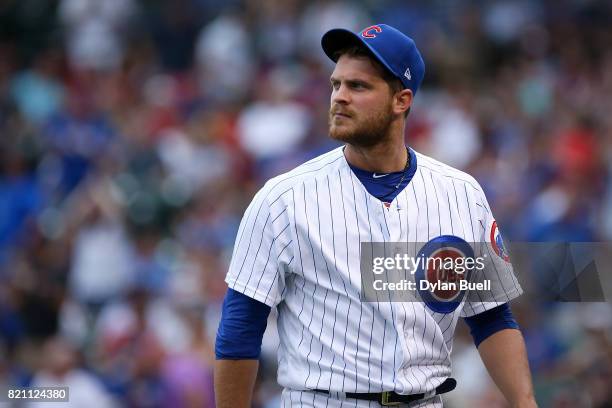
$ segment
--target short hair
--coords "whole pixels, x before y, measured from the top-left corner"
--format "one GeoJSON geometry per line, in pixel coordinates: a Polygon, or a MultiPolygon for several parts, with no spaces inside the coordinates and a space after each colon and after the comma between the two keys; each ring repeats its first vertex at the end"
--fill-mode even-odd
{"type": "MultiPolygon", "coordinates": [[[[333,56],[336,62],[342,55],[346,55],[354,57],[364,57],[369,59],[382,78],[388,85],[393,94],[405,89],[400,79],[394,75],[385,67],[381,64],[375,56],[373,56],[371,52],[363,46],[359,44],[354,44],[340,49],[335,52],[333,56]]],[[[410,106],[405,113],[403,117],[407,117],[410,111],[410,106]]]]}

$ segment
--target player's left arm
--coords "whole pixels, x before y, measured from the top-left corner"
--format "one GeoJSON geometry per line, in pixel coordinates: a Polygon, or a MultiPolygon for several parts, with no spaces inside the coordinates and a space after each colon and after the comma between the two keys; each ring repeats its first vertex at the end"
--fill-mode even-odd
{"type": "Polygon", "coordinates": [[[494,333],[481,342],[478,348],[481,358],[491,377],[510,404],[511,408],[525,408],[537,407],[535,400],[530,372],[524,340],[520,330],[511,328],[507,328],[494,333]]]}
{"type": "Polygon", "coordinates": [[[508,302],[521,294],[522,290],[513,270],[505,244],[484,193],[481,188],[476,193],[476,206],[480,211],[478,224],[483,227],[481,231],[482,253],[486,260],[485,268],[480,276],[483,280],[490,279],[493,289],[488,292],[477,293],[478,301],[473,300],[466,306],[465,321],[470,327],[473,338],[482,360],[491,377],[509,403],[512,408],[528,408],[537,407],[534,394],[525,344],[521,331],[513,315],[508,302]],[[492,300],[497,306],[489,309],[492,300]]]}
{"type": "Polygon", "coordinates": [[[464,318],[465,323],[469,326],[474,342],[489,373],[512,407],[532,407],[536,406],[534,398],[524,341],[519,327],[507,302],[476,315],[464,318]]]}

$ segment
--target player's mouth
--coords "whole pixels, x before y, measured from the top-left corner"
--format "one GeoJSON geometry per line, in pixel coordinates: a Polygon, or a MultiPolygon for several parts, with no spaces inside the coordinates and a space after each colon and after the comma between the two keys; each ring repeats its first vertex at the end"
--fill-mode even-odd
{"type": "Polygon", "coordinates": [[[351,118],[351,115],[345,112],[339,111],[332,111],[332,117],[337,118],[351,118]]]}

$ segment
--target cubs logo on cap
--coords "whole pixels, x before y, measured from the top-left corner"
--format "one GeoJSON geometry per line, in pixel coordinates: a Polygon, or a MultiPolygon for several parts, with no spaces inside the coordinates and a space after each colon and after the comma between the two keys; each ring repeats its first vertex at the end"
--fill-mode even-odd
{"type": "Polygon", "coordinates": [[[321,41],[322,47],[327,56],[335,62],[337,62],[336,52],[348,46],[362,44],[369,50],[373,57],[377,60],[392,74],[399,79],[405,88],[411,89],[414,95],[419,88],[425,73],[425,65],[420,53],[413,39],[407,36],[398,30],[386,24],[377,24],[365,28],[359,34],[345,29],[333,29],[324,34],[321,41]]]}
{"type": "Polygon", "coordinates": [[[362,37],[367,38],[374,38],[376,37],[376,33],[378,33],[382,32],[382,28],[378,25],[374,25],[366,28],[361,32],[362,37]]]}

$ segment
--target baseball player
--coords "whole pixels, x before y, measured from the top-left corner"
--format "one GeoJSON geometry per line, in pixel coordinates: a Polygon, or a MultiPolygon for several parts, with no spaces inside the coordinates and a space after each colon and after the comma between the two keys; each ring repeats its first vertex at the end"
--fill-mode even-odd
{"type": "Polygon", "coordinates": [[[278,382],[283,388],[282,407],[375,407],[379,406],[442,407],[442,396],[455,388],[450,359],[454,330],[459,317],[468,323],[477,348],[493,380],[513,407],[536,407],[523,339],[507,302],[521,293],[490,208],[479,184],[470,176],[406,147],[403,133],[410,108],[424,76],[425,65],[413,40],[389,25],[379,24],[355,33],[340,28],[329,31],[322,38],[323,51],[337,64],[331,76],[330,137],[345,144],[267,182],[254,198],[242,218],[226,280],[228,287],[216,341],[215,387],[217,407],[250,407],[262,339],[270,309],[277,307],[280,344],[278,352],[278,382]],[[410,243],[415,246],[412,255],[432,255],[439,240],[451,240],[455,246],[443,253],[453,253],[463,248],[483,256],[483,273],[495,276],[505,291],[489,298],[461,297],[449,292],[422,293],[421,301],[368,301],[362,294],[364,249],[368,243],[410,243]]]}

